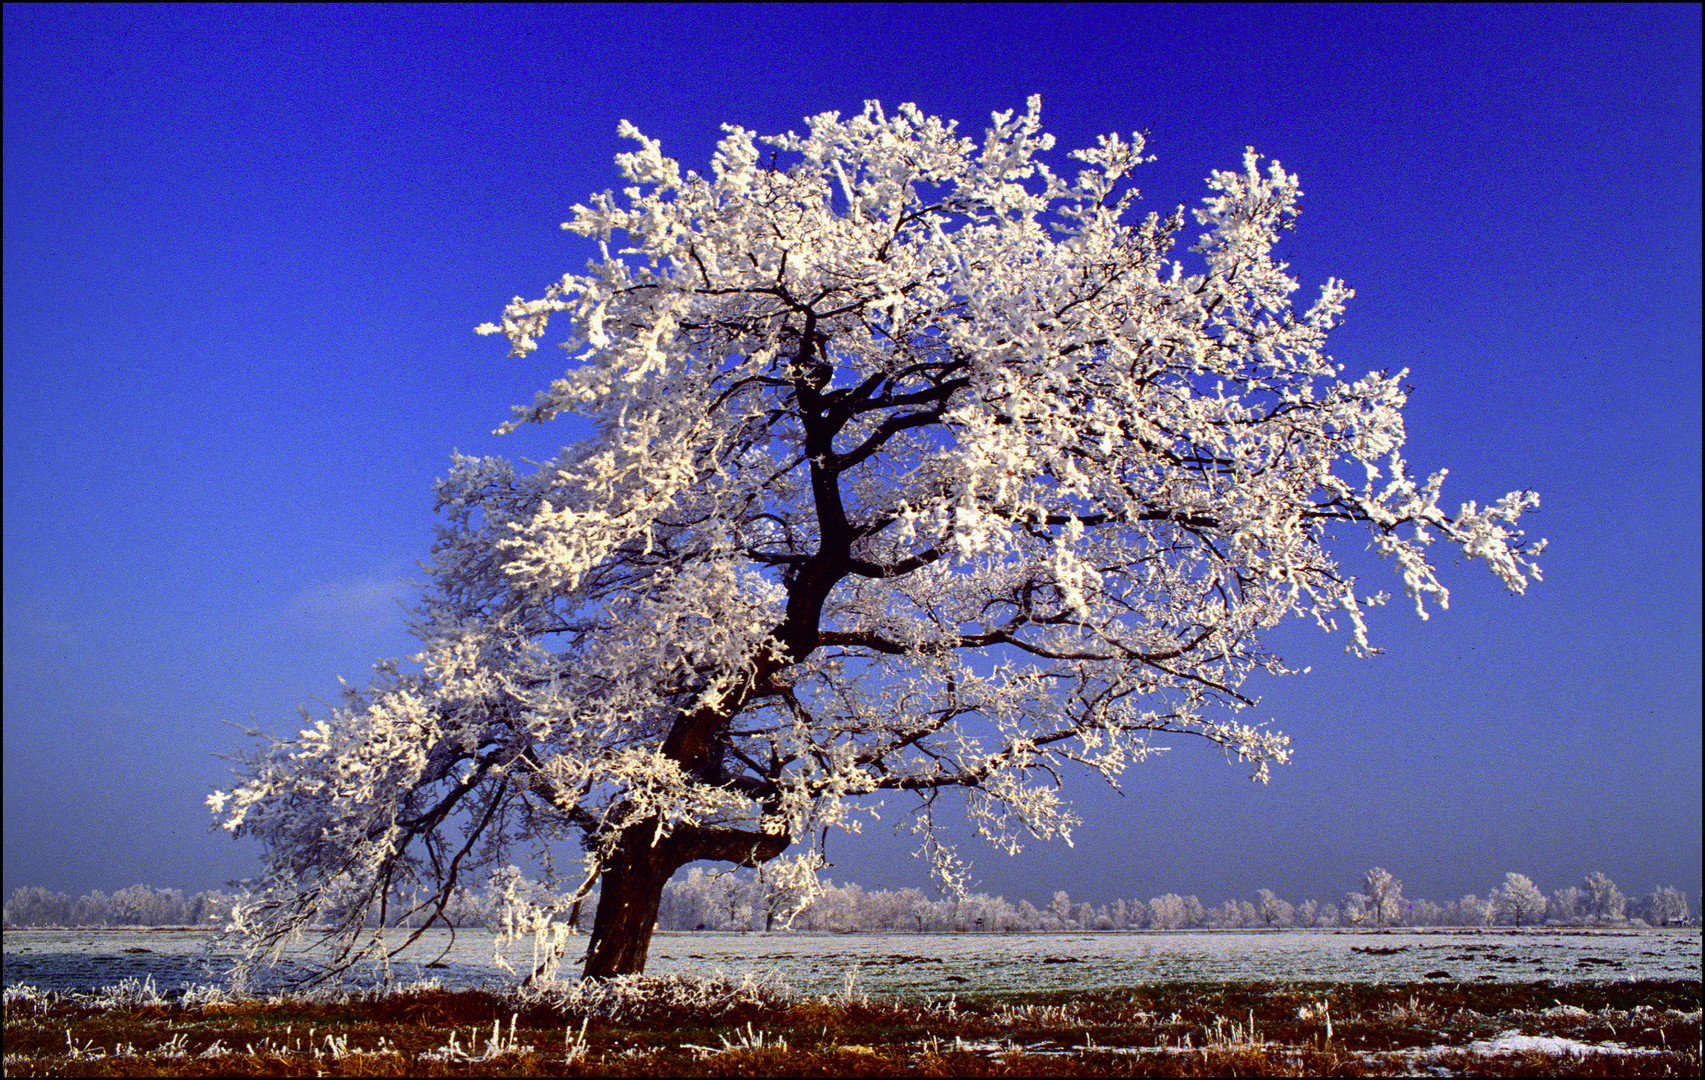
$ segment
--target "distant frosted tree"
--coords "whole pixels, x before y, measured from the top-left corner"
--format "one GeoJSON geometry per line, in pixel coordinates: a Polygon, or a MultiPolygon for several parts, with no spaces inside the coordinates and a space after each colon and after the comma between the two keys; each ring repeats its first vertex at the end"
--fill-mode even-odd
{"type": "Polygon", "coordinates": [[[89,893],[79,897],[73,906],[72,919],[74,925],[83,926],[101,926],[110,925],[112,921],[112,911],[110,905],[110,898],[101,890],[97,889],[89,893]]]}
{"type": "Polygon", "coordinates": [[[1094,906],[1087,902],[1080,902],[1077,907],[1075,922],[1078,929],[1086,930],[1110,928],[1110,919],[1108,927],[1098,927],[1096,923],[1098,914],[1094,906]]]}
{"type": "Polygon", "coordinates": [[[1461,926],[1481,926],[1487,924],[1491,917],[1488,902],[1482,900],[1475,894],[1466,894],[1453,904],[1455,921],[1461,926]]]}
{"type": "Polygon", "coordinates": [[[1257,890],[1256,908],[1261,919],[1269,927],[1275,925],[1279,898],[1271,889],[1262,888],[1257,890]]]}
{"type": "Polygon", "coordinates": [[[210,924],[221,927],[230,920],[235,909],[248,900],[248,896],[241,894],[232,894],[219,890],[210,890],[194,894],[186,904],[186,922],[198,925],[210,924]]]}
{"type": "Polygon", "coordinates": [[[1236,900],[1228,899],[1207,912],[1205,924],[1210,927],[1222,929],[1235,929],[1243,926],[1242,912],[1236,900]]]}
{"type": "Polygon", "coordinates": [[[1346,894],[1341,910],[1341,918],[1346,924],[1358,926],[1366,925],[1374,920],[1371,898],[1364,893],[1352,891],[1346,894]]]}
{"type": "Polygon", "coordinates": [[[1398,921],[1402,913],[1403,901],[1403,883],[1381,867],[1374,867],[1364,875],[1364,887],[1368,902],[1368,910],[1372,915],[1376,926],[1383,926],[1398,921]]]}
{"type": "Polygon", "coordinates": [[[1048,908],[1048,913],[1058,924],[1058,928],[1064,930],[1073,929],[1072,905],[1069,893],[1065,891],[1056,891],[1053,896],[1048,908]]]}
{"type": "Polygon", "coordinates": [[[1126,900],[1118,897],[1113,904],[1110,914],[1114,929],[1122,930],[1128,928],[1131,923],[1131,913],[1130,908],[1126,900]]]}
{"type": "Polygon", "coordinates": [[[1552,891],[1547,910],[1547,920],[1561,924],[1575,924],[1582,920],[1583,893],[1575,885],[1552,891]]]}
{"type": "Polygon", "coordinates": [[[1189,924],[1189,917],[1182,897],[1171,892],[1150,899],[1148,906],[1150,927],[1159,930],[1170,930],[1181,929],[1189,924]]]}
{"type": "Polygon", "coordinates": [[[1019,924],[1018,929],[1026,931],[1033,931],[1040,928],[1042,920],[1042,915],[1034,905],[1027,899],[1021,899],[1018,905],[1017,916],[1019,924]]]}
{"type": "Polygon", "coordinates": [[[897,892],[891,905],[893,928],[919,932],[931,929],[935,915],[935,906],[922,891],[914,887],[906,887],[897,892]]]}
{"type": "Polygon", "coordinates": [[[1519,873],[1511,872],[1506,874],[1504,883],[1493,890],[1491,900],[1495,917],[1500,921],[1507,919],[1519,927],[1525,923],[1532,925],[1543,919],[1546,911],[1546,900],[1544,895],[1530,879],[1519,873]]]}
{"type": "Polygon", "coordinates": [[[1582,902],[1584,913],[1591,921],[1602,923],[1622,922],[1625,917],[1626,899],[1614,882],[1601,872],[1592,872],[1584,880],[1580,889],[1584,895],[1582,902]]]}
{"type": "Polygon", "coordinates": [[[1150,920],[1150,913],[1147,903],[1137,899],[1133,899],[1129,906],[1127,926],[1132,929],[1139,929],[1149,926],[1150,920]]]}
{"type": "Polygon", "coordinates": [[[1403,901],[1402,912],[1398,921],[1406,925],[1419,927],[1440,925],[1443,921],[1444,906],[1423,897],[1411,900],[1407,899],[1403,901]]]}
{"type": "Polygon", "coordinates": [[[52,892],[42,887],[16,887],[11,898],[4,906],[4,922],[5,926],[28,927],[65,926],[71,925],[72,902],[68,894],[52,892]]]}
{"type": "Polygon", "coordinates": [[[1318,902],[1310,899],[1303,901],[1296,905],[1296,924],[1300,927],[1311,927],[1316,925],[1320,914],[1318,902]]]}
{"type": "Polygon", "coordinates": [[[988,899],[982,914],[984,921],[982,929],[993,932],[1011,932],[1016,922],[1016,913],[1010,903],[1004,897],[996,896],[988,899]]]}
{"type": "Polygon", "coordinates": [[[1288,927],[1296,924],[1296,910],[1291,904],[1277,896],[1272,890],[1263,888],[1258,890],[1256,906],[1260,920],[1270,927],[1288,927]]]}
{"type": "Polygon", "coordinates": [[[1647,898],[1646,903],[1647,921],[1656,926],[1669,926],[1686,925],[1691,922],[1690,907],[1685,893],[1672,886],[1665,886],[1655,890],[1647,898]]]}
{"type": "Polygon", "coordinates": [[[1198,897],[1193,894],[1187,894],[1183,899],[1185,917],[1184,928],[1204,926],[1206,913],[1204,906],[1198,897]]]}
{"type": "Polygon", "coordinates": [[[109,920],[112,925],[123,926],[146,925],[151,923],[154,898],[152,889],[145,885],[139,884],[116,890],[108,899],[109,920]]]}
{"type": "MultiPolygon", "coordinates": [[[[1299,180],[1248,148],[1238,170],[1212,172],[1187,260],[1173,258],[1187,212],[1131,214],[1144,137],[1104,136],[1060,172],[1033,97],[1026,113],[999,112],[979,140],[911,106],[811,116],[806,133],[763,138],[729,125],[706,174],[687,171],[625,122],[639,149],[616,157],[627,186],[572,207],[567,225],[596,256],[478,329],[505,336],[519,359],[558,329],[570,364],[504,430],[578,413],[594,436],[535,468],[458,457],[436,493],[444,515],[414,627],[422,648],[289,738],[266,739],[210,804],[226,828],[266,845],[264,893],[242,919],[251,963],[329,923],[348,963],[378,960],[390,943],[361,931],[363,911],[320,903],[334,879],[366,907],[415,906],[436,919],[465,875],[506,864],[510,851],[577,842],[587,857],[580,892],[602,883],[583,974],[603,978],[643,970],[663,888],[678,868],[699,860],[772,868],[811,889],[825,837],[877,798],[907,799],[937,880],[962,892],[966,871],[935,825],[949,807],[1003,852],[1030,837],[1066,837],[1077,820],[1057,790],[1062,772],[1082,766],[1112,782],[1174,735],[1216,743],[1261,779],[1290,755],[1285,736],[1245,720],[1247,677],[1287,674],[1270,632],[1295,617],[1345,631],[1352,652],[1372,653],[1365,611],[1387,597],[1361,588],[1333,551],[1366,545],[1392,565],[1420,615],[1446,602],[1436,551],[1482,561],[1516,593],[1539,575],[1517,521],[1539,498],[1520,490],[1486,505],[1441,503],[1445,471],[1413,476],[1404,457],[1407,370],[1348,375],[1324,348],[1352,292],[1333,278],[1305,308],[1274,248],[1298,211],[1299,180]]],[[[537,917],[573,909],[569,892],[537,917]]]]}

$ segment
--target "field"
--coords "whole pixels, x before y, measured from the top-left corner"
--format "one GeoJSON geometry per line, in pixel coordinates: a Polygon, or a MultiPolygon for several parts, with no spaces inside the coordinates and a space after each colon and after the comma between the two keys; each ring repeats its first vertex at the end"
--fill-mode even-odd
{"type": "MultiPolygon", "coordinates": [[[[1587,938],[1554,934],[1152,935],[945,936],[786,937],[683,934],[659,941],[670,965],[697,969],[526,994],[496,988],[463,957],[390,991],[347,987],[308,995],[234,996],[218,985],[166,985],[132,975],[96,991],[23,985],[18,972],[116,945],[109,936],[73,954],[70,940],[6,934],[5,1073],[9,1076],[80,1075],[934,1075],[1698,1075],[1701,1066],[1699,931],[1587,938]],[[1298,971],[1343,968],[1335,977],[1262,975],[1286,950],[1298,971]],[[1128,979],[1132,964],[1162,965],[1168,978],[1128,979]],[[1403,974],[1436,962],[1454,968],[1449,977],[1403,974]],[[740,962],[741,977],[715,973],[724,960],[740,962]],[[781,968],[818,976],[786,982],[781,968]],[[1192,978],[1187,961],[1208,969],[1192,978]]],[[[127,963],[179,964],[170,949],[114,953],[127,963]]],[[[171,939],[134,932],[131,941],[171,939]]]]}
{"type": "Polygon", "coordinates": [[[1108,991],[953,996],[926,1000],[782,996],[755,984],[675,977],[526,997],[420,986],[399,991],[233,1001],[212,996],[168,1002],[132,983],[97,1000],[9,990],[4,1021],[7,1076],[272,1075],[838,1075],[1020,1076],[1199,1075],[1699,1075],[1700,987],[1699,982],[1425,985],[1221,983],[1155,985],[1108,991]]]}
{"type": "MultiPolygon", "coordinates": [[[[660,933],[653,939],[649,975],[712,976],[727,972],[773,978],[800,994],[842,993],[850,978],[859,991],[885,997],[1117,988],[1148,983],[1241,981],[1366,982],[1374,983],[1575,981],[1701,978],[1701,931],[1693,929],[1392,930],[1216,931],[1032,934],[818,934],[660,933]]],[[[5,984],[31,984],[44,989],[89,991],[130,978],[153,978],[163,991],[199,982],[222,984],[220,969],[202,965],[205,933],[173,930],[76,929],[5,931],[5,984]]],[[[485,931],[448,932],[430,931],[392,970],[397,981],[435,978],[451,989],[500,989],[514,980],[493,961],[493,938],[485,931]]],[[[531,950],[524,945],[510,952],[515,968],[531,968],[531,950]]]]}

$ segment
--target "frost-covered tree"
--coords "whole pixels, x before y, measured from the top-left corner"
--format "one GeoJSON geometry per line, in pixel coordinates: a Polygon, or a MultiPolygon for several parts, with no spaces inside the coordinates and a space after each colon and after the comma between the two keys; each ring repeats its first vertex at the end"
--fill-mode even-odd
{"type": "Polygon", "coordinates": [[[1409,902],[1410,908],[1409,922],[1413,925],[1422,926],[1437,926],[1445,924],[1445,907],[1433,901],[1422,898],[1409,902]]]}
{"type": "Polygon", "coordinates": [[[101,890],[97,889],[80,897],[73,905],[70,921],[72,925],[85,926],[105,926],[111,924],[110,898],[101,890]]]}
{"type": "Polygon", "coordinates": [[[1352,925],[1363,925],[1373,920],[1370,897],[1360,892],[1351,892],[1345,895],[1342,911],[1342,917],[1344,921],[1352,925]]]}
{"type": "Polygon", "coordinates": [[[1399,921],[1403,903],[1402,891],[1403,883],[1381,867],[1373,867],[1364,876],[1364,885],[1368,899],[1367,910],[1372,914],[1376,927],[1399,921]]]}
{"type": "Polygon", "coordinates": [[[1181,929],[1189,924],[1189,916],[1183,898],[1174,893],[1167,893],[1149,900],[1149,924],[1151,928],[1159,930],[1181,929]]]}
{"type": "Polygon", "coordinates": [[[1296,905],[1295,910],[1296,925],[1300,927],[1311,927],[1316,925],[1319,914],[1319,904],[1311,898],[1296,905]]]}
{"type": "Polygon", "coordinates": [[[1263,888],[1258,890],[1256,906],[1260,920],[1269,927],[1287,927],[1295,925],[1297,909],[1292,905],[1279,897],[1270,889],[1263,888]]]}
{"type": "Polygon", "coordinates": [[[1585,878],[1580,888],[1584,898],[1582,902],[1583,913],[1593,922],[1621,922],[1625,917],[1626,899],[1614,882],[1601,872],[1593,872],[1585,878]]]}
{"type": "Polygon", "coordinates": [[[1207,910],[1205,914],[1204,925],[1210,928],[1221,929],[1241,927],[1240,912],[1236,901],[1228,899],[1218,905],[1207,910]]]}
{"type": "Polygon", "coordinates": [[[1493,890],[1490,899],[1494,915],[1500,921],[1507,919],[1519,927],[1525,922],[1531,925],[1542,919],[1546,911],[1546,897],[1527,876],[1514,872],[1506,873],[1505,882],[1493,890]]]}
{"type": "Polygon", "coordinates": [[[51,892],[43,887],[16,887],[11,898],[4,905],[4,925],[19,927],[65,926],[71,923],[72,902],[68,894],[51,892]]]}
{"type": "Polygon", "coordinates": [[[1183,927],[1195,927],[1205,925],[1206,911],[1204,905],[1196,895],[1190,894],[1183,897],[1184,920],[1183,927]]]}
{"type": "Polygon", "coordinates": [[[1108,927],[1096,927],[1098,915],[1095,907],[1087,902],[1083,902],[1078,905],[1076,913],[1076,928],[1081,930],[1100,929],[1105,929],[1108,927]]]}
{"type": "Polygon", "coordinates": [[[1645,903],[1646,919],[1651,924],[1657,926],[1686,925],[1691,922],[1690,907],[1685,893],[1672,886],[1663,886],[1649,894],[1645,903]]]}
{"type": "Polygon", "coordinates": [[[1072,913],[1072,903],[1068,892],[1062,890],[1054,892],[1046,913],[1051,916],[1057,925],[1055,928],[1062,930],[1074,929],[1072,913]]]}
{"type": "MultiPolygon", "coordinates": [[[[559,324],[570,367],[502,430],[578,414],[596,434],[535,469],[459,457],[438,488],[441,526],[411,668],[394,663],[297,736],[264,745],[212,805],[226,828],[266,842],[264,894],[243,920],[258,955],[322,919],[326,888],[433,911],[476,869],[499,865],[512,845],[578,839],[602,894],[584,965],[588,977],[642,970],[663,884],[694,859],[759,865],[808,889],[829,830],[856,827],[876,798],[901,796],[939,881],[962,889],[966,872],[936,824],[957,803],[977,836],[1011,852],[1026,838],[1068,838],[1076,821],[1059,790],[1063,768],[1086,767],[1113,782],[1172,736],[1204,738],[1266,777],[1289,753],[1286,736],[1244,719],[1251,673],[1286,674],[1264,633],[1292,616],[1346,632],[1350,651],[1371,653],[1364,611],[1386,597],[1361,591],[1331,552],[1351,536],[1393,563],[1420,615],[1448,600],[1434,569],[1435,543],[1484,562],[1515,592],[1539,574],[1517,524],[1533,493],[1445,508],[1441,472],[1413,478],[1403,457],[1406,370],[1346,377],[1324,346],[1352,291],[1330,279],[1305,311],[1273,247],[1298,211],[1298,179],[1249,149],[1239,171],[1212,173],[1188,253],[1174,257],[1186,212],[1130,214],[1145,139],[1105,136],[1059,173],[1033,97],[1027,114],[1000,113],[980,140],[909,106],[811,117],[806,133],[765,138],[728,126],[707,175],[688,171],[624,122],[640,149],[616,157],[629,186],[573,208],[566,230],[592,240],[597,257],[484,326],[524,358],[559,324]]],[[[355,958],[382,948],[341,917],[355,958]]]]}
{"type": "Polygon", "coordinates": [[[1482,900],[1474,894],[1466,894],[1455,903],[1455,917],[1458,925],[1467,926],[1481,926],[1489,924],[1492,917],[1492,905],[1490,899],[1482,900]]]}

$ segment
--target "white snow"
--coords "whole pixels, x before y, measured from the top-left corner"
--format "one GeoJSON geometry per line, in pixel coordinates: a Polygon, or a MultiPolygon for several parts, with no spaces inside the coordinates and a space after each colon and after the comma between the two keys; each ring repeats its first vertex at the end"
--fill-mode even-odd
{"type": "Polygon", "coordinates": [[[1473,1042],[1464,1049],[1472,1053],[1487,1055],[1500,1055],[1538,1053],[1550,1056],[1581,1055],[1596,1053],[1629,1055],[1661,1053],[1655,1050],[1630,1048],[1614,1042],[1600,1043],[1588,1043],[1566,1037],[1524,1034],[1513,1029],[1500,1033],[1492,1039],[1473,1042]]]}

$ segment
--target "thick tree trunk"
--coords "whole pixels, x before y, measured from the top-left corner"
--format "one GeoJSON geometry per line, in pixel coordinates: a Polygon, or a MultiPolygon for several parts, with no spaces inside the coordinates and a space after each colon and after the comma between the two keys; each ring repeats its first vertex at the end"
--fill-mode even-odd
{"type": "Polygon", "coordinates": [[[643,973],[664,887],[677,869],[696,860],[728,861],[743,866],[757,866],[776,857],[792,843],[788,835],[684,826],[655,843],[656,823],[650,820],[625,830],[602,875],[603,883],[583,969],[583,978],[596,979],[643,973]]]}
{"type": "Polygon", "coordinates": [[[663,889],[676,869],[691,859],[678,858],[673,837],[652,845],[653,829],[641,826],[626,831],[610,865],[606,867],[583,971],[583,978],[599,979],[626,974],[638,974],[644,970],[663,889]]]}

